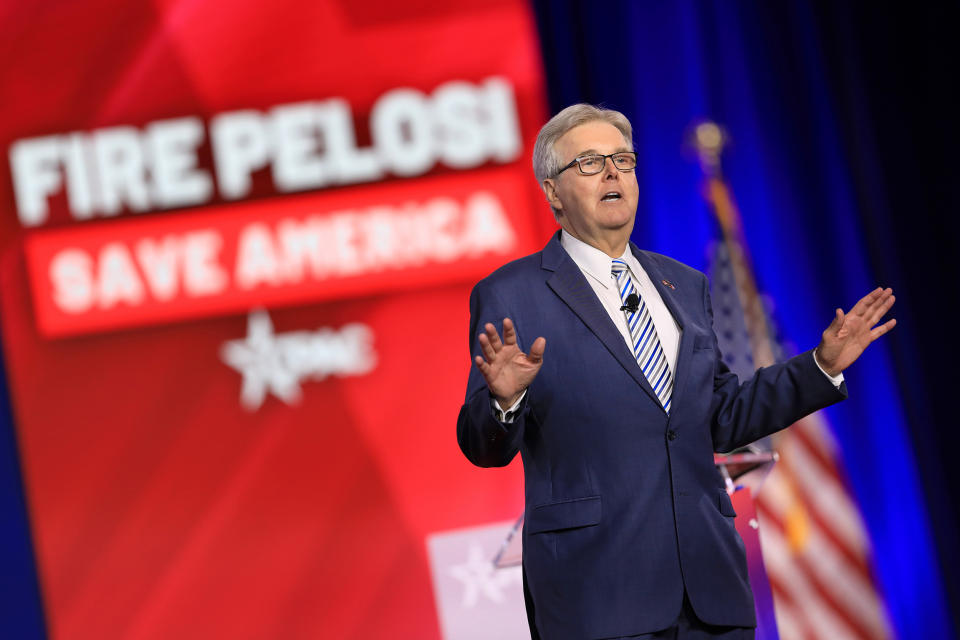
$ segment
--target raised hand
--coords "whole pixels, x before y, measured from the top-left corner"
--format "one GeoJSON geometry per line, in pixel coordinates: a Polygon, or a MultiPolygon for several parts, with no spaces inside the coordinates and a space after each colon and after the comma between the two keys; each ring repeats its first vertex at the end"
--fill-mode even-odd
{"type": "Polygon", "coordinates": [[[896,320],[892,319],[879,326],[875,326],[896,301],[891,288],[877,288],[857,302],[855,306],[845,315],[840,308],[836,309],[835,318],[823,333],[821,341],[816,350],[817,359],[823,369],[831,376],[837,375],[853,363],[872,342],[892,329],[896,324],[896,320]]]}
{"type": "Polygon", "coordinates": [[[531,346],[528,354],[523,353],[517,344],[516,332],[512,321],[506,317],[503,322],[503,341],[492,323],[487,323],[478,337],[482,355],[475,356],[475,364],[485,379],[491,393],[504,411],[512,406],[537,375],[542,365],[546,342],[544,337],[538,337],[531,346]]]}

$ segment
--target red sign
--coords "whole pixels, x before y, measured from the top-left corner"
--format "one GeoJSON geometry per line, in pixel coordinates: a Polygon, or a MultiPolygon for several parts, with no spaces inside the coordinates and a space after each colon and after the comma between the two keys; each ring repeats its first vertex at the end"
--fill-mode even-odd
{"type": "Polygon", "coordinates": [[[219,207],[172,216],[75,226],[30,234],[25,247],[38,324],[44,334],[53,336],[156,323],[264,306],[288,305],[475,280],[517,254],[518,248],[534,246],[529,218],[513,219],[508,212],[529,198],[528,186],[510,169],[483,170],[318,195],[298,196],[219,207]]]}
{"type": "Polygon", "coordinates": [[[439,629],[425,543],[430,534],[513,519],[523,507],[519,468],[477,471],[457,451],[454,426],[468,369],[467,302],[471,285],[498,265],[542,247],[555,225],[529,167],[533,139],[546,116],[535,27],[526,1],[471,2],[115,3],[95,0],[42,9],[24,3],[0,17],[6,41],[0,143],[0,318],[44,607],[52,638],[438,638],[439,629]]]}

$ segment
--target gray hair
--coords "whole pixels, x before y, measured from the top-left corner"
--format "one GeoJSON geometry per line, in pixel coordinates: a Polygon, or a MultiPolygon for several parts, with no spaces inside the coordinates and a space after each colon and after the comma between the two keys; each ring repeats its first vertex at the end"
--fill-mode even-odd
{"type": "MultiPolygon", "coordinates": [[[[633,151],[632,127],[628,119],[620,112],[583,103],[579,103],[567,107],[555,115],[541,128],[535,143],[533,153],[533,168],[536,179],[541,188],[545,179],[554,177],[561,168],[561,160],[557,155],[554,148],[556,141],[573,128],[590,122],[599,121],[611,124],[621,132],[629,148],[633,151]]],[[[558,213],[554,210],[555,218],[558,213]]]]}

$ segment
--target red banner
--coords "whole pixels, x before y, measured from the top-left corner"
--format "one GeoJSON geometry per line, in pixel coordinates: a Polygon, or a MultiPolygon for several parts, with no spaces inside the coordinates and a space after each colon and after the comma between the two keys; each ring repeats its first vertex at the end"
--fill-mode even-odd
{"type": "MultiPolygon", "coordinates": [[[[475,603],[481,592],[435,599],[426,539],[436,534],[511,520],[523,509],[519,469],[475,470],[456,449],[454,427],[467,372],[467,299],[473,283],[498,265],[543,246],[554,224],[529,168],[533,138],[546,116],[535,26],[523,1],[466,2],[109,3],[92,0],[49,8],[23,3],[0,17],[7,43],[0,131],[0,316],[36,558],[51,638],[439,638],[438,603],[475,603]]],[[[463,569],[442,578],[459,589],[469,577],[463,569]]],[[[474,567],[465,547],[459,564],[474,567]]]]}
{"type": "Polygon", "coordinates": [[[231,205],[173,216],[76,226],[28,235],[26,253],[38,324],[43,333],[53,336],[156,323],[245,309],[359,296],[457,282],[474,281],[535,243],[528,218],[513,220],[507,212],[528,198],[528,188],[511,169],[486,169],[473,172],[338,192],[231,205]]]}

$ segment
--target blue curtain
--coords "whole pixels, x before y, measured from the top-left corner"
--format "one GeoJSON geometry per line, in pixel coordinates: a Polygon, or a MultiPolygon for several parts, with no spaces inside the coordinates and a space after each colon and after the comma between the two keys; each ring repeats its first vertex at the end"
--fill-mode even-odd
{"type": "MultiPolygon", "coordinates": [[[[0,636],[25,640],[41,640],[46,637],[45,626],[36,574],[15,438],[5,368],[0,366],[0,564],[0,636]]],[[[0,364],[4,363],[0,348],[0,364]]]]}
{"type": "MultiPolygon", "coordinates": [[[[847,309],[878,284],[915,289],[909,277],[891,268],[877,242],[897,243],[869,217],[885,196],[876,186],[879,169],[869,155],[871,136],[863,95],[857,94],[856,44],[848,42],[857,18],[851,11],[818,15],[804,2],[768,3],[705,1],[624,2],[535,2],[553,113],[573,102],[590,102],[622,110],[633,122],[641,196],[633,240],[643,247],[670,255],[703,271],[706,266],[705,248],[713,233],[710,216],[699,193],[700,173],[695,161],[683,152],[684,132],[691,122],[706,116],[726,126],[734,141],[724,156],[725,173],[739,203],[759,285],[776,302],[775,316],[784,334],[802,351],[815,345],[837,306],[847,309]]],[[[895,314],[901,325],[874,346],[845,374],[851,398],[828,411],[852,487],[868,527],[874,550],[876,575],[898,637],[905,638],[953,638],[940,560],[953,557],[952,519],[941,511],[944,483],[925,492],[920,463],[927,467],[929,452],[918,449],[917,429],[936,429],[927,418],[909,414],[902,397],[915,398],[921,372],[916,358],[897,359],[896,352],[911,353],[920,329],[902,297],[895,314]]]]}

